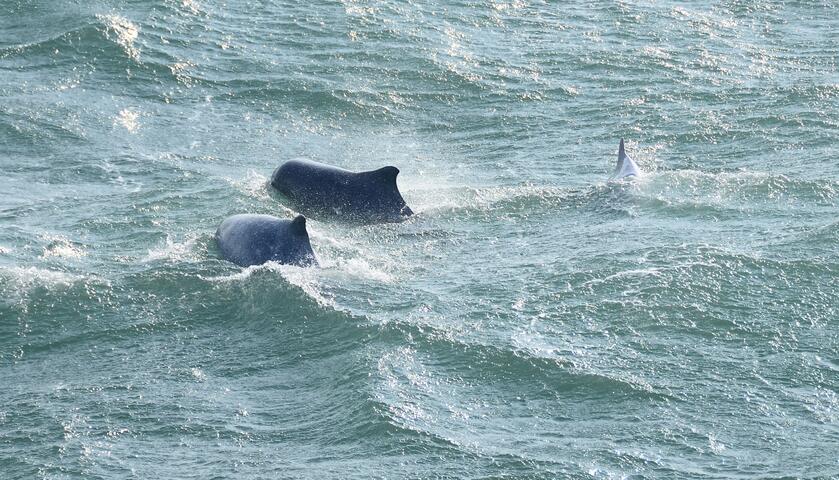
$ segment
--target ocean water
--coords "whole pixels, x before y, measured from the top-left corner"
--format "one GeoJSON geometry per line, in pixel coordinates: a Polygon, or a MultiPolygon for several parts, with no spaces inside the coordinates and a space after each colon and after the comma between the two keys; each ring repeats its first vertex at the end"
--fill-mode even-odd
{"type": "Polygon", "coordinates": [[[559,2],[520,1],[413,1],[0,0],[0,479],[549,478],[601,479],[838,478],[839,472],[839,4],[833,1],[559,2]],[[322,269],[270,265],[242,269],[220,259],[212,236],[221,219],[240,212],[292,216],[288,202],[267,185],[274,167],[299,156],[357,170],[397,165],[401,191],[417,215],[402,224],[357,227],[314,220],[307,225],[322,269]],[[621,136],[647,175],[635,182],[607,183],[621,136]]]}

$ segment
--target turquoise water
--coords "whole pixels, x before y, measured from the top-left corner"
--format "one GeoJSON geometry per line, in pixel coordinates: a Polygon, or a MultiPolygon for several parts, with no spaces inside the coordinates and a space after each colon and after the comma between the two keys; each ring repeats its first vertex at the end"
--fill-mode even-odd
{"type": "Polygon", "coordinates": [[[0,0],[0,452],[0,479],[177,478],[314,478],[839,478],[839,5],[833,2],[397,2],[140,1],[0,0]],[[309,220],[309,230],[322,270],[272,265],[242,269],[219,259],[212,235],[223,218],[238,213],[294,214],[267,183],[277,164],[299,156],[357,170],[397,165],[400,189],[417,215],[403,224],[359,227],[309,220]],[[608,184],[620,137],[648,175],[634,183],[608,184]]]}

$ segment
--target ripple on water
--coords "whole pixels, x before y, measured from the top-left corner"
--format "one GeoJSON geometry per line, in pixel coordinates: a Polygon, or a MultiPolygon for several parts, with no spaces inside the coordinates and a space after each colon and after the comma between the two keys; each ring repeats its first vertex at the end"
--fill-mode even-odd
{"type": "Polygon", "coordinates": [[[492,2],[282,2],[155,0],[106,7],[57,0],[53,2],[5,2],[13,22],[0,20],[0,168],[0,363],[0,477],[309,478],[533,478],[834,477],[839,367],[836,318],[838,261],[836,107],[837,16],[825,2],[729,2],[725,4],[492,2]],[[302,156],[360,171],[392,163],[401,169],[399,187],[417,214],[401,224],[364,226],[312,219],[307,226],[322,269],[267,264],[243,269],[221,259],[212,236],[222,218],[237,213],[296,214],[288,201],[269,187],[270,172],[281,162],[302,156]],[[620,137],[647,175],[630,182],[607,183],[620,137]]]}

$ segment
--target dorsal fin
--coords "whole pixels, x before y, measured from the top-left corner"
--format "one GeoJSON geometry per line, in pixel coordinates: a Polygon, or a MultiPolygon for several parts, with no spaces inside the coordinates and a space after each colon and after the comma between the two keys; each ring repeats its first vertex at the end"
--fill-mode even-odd
{"type": "Polygon", "coordinates": [[[292,220],[289,228],[292,233],[298,235],[304,235],[308,236],[306,228],[306,218],[302,215],[298,215],[292,220]]]}
{"type": "Polygon", "coordinates": [[[380,182],[384,184],[395,184],[397,175],[399,174],[399,168],[392,166],[386,166],[379,169],[363,173],[370,178],[375,179],[375,181],[380,182]]]}
{"type": "Polygon", "coordinates": [[[622,138],[619,145],[618,158],[617,163],[612,178],[614,180],[630,177],[637,177],[642,174],[641,170],[632,158],[626,154],[625,150],[624,139],[622,138]]]}

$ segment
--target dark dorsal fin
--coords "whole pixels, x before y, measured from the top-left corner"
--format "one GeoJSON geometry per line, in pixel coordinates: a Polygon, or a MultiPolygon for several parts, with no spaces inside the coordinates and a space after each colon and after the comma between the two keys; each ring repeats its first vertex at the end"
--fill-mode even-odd
{"type": "Polygon", "coordinates": [[[367,177],[383,184],[391,184],[395,185],[397,175],[399,174],[399,169],[393,166],[386,166],[379,169],[367,172],[362,172],[367,177]]]}
{"type": "Polygon", "coordinates": [[[618,159],[619,162],[625,158],[626,156],[624,145],[624,140],[625,139],[621,138],[619,146],[618,159]]]}
{"type": "Polygon", "coordinates": [[[302,215],[298,215],[292,220],[289,228],[291,232],[296,235],[304,235],[308,236],[306,228],[306,218],[302,215]]]}

